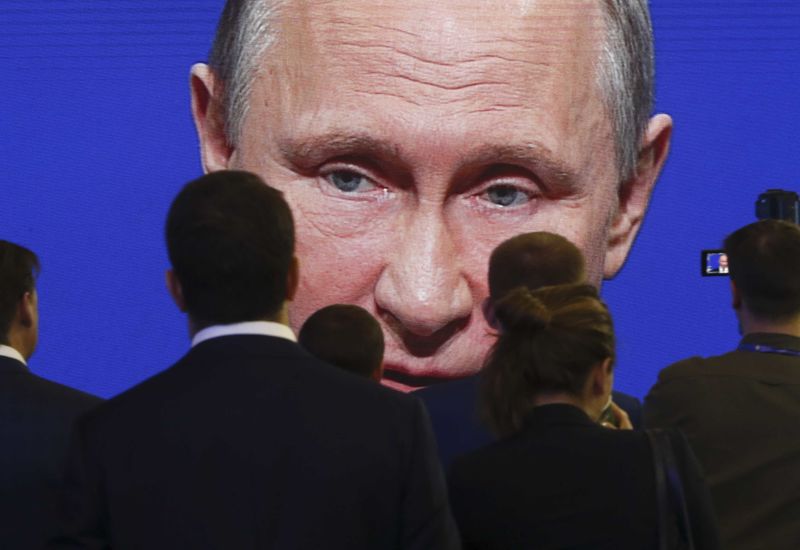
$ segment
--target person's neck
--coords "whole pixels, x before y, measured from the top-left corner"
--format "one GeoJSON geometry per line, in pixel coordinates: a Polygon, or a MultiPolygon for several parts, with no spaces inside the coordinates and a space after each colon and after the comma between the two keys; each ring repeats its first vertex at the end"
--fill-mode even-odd
{"type": "Polygon", "coordinates": [[[742,335],[758,333],[767,333],[784,334],[797,337],[800,337],[800,316],[796,316],[785,320],[779,321],[772,320],[755,317],[747,311],[743,309],[739,314],[739,318],[742,335]]]}
{"type": "Polygon", "coordinates": [[[23,330],[15,330],[12,328],[8,335],[5,345],[14,349],[24,357],[26,361],[31,357],[33,351],[28,344],[29,340],[23,330]]]}

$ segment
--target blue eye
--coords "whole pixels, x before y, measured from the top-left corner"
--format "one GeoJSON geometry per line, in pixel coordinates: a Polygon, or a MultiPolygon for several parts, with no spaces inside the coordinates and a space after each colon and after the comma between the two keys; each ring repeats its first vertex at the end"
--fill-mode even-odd
{"type": "Polygon", "coordinates": [[[528,202],[530,198],[527,193],[514,186],[508,185],[495,185],[486,190],[485,194],[488,201],[498,206],[505,207],[520,205],[528,202]]]}
{"type": "Polygon", "coordinates": [[[330,173],[325,178],[340,191],[345,193],[362,192],[368,191],[375,188],[373,183],[366,177],[355,172],[344,170],[338,170],[330,173]]]}

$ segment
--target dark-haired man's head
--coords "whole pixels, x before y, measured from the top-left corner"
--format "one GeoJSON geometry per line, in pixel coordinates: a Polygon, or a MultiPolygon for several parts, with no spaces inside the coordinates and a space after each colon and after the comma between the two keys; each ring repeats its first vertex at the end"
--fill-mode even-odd
{"type": "Polygon", "coordinates": [[[579,283],[584,282],[586,278],[585,259],[577,246],[561,235],[543,231],[517,235],[505,241],[495,248],[490,257],[488,275],[489,297],[483,310],[488,320],[493,324],[493,314],[491,306],[517,287],[524,287],[532,291],[544,286],[579,283]]]}
{"type": "Polygon", "coordinates": [[[749,318],[762,322],[788,322],[800,319],[800,226],[780,220],[764,220],[747,225],[732,233],[725,239],[724,246],[728,259],[729,271],[734,292],[734,307],[739,312],[744,331],[749,332],[745,325],[749,318]]]}
{"type": "Polygon", "coordinates": [[[379,323],[363,308],[353,305],[336,304],[320,309],[308,318],[300,331],[298,340],[301,346],[317,358],[348,371],[377,381],[381,380],[384,348],[383,334],[379,323]]]}
{"type": "Polygon", "coordinates": [[[4,240],[0,240],[0,344],[12,347],[27,359],[32,355],[38,340],[38,307],[35,280],[39,270],[39,260],[33,252],[23,247],[4,240]]]}
{"type": "Polygon", "coordinates": [[[170,290],[178,305],[189,314],[193,331],[212,325],[261,320],[287,322],[285,303],[293,298],[297,285],[297,265],[294,255],[294,230],[291,212],[281,193],[267,185],[256,175],[241,171],[220,171],[199,178],[187,184],[174,199],[167,218],[166,233],[168,252],[172,268],[168,274],[170,290]]]}

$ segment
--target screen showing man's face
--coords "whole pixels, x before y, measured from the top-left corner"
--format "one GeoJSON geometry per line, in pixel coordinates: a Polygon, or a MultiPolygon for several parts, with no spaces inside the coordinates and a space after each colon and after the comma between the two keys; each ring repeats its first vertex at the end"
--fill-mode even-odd
{"type": "MultiPolygon", "coordinates": [[[[590,281],[596,283],[620,269],[647,202],[652,178],[640,189],[619,193],[613,133],[598,85],[597,69],[604,38],[603,12],[592,2],[507,2],[390,0],[380,3],[349,0],[289,6],[281,15],[279,38],[266,54],[254,82],[240,139],[230,148],[220,147],[197,112],[206,169],[238,168],[253,171],[284,192],[295,213],[301,283],[289,313],[295,330],[315,311],[334,302],[362,305],[380,320],[386,338],[385,376],[399,388],[423,384],[430,378],[460,377],[477,371],[493,338],[480,310],[487,293],[486,274],[489,255],[497,244],[516,234],[544,229],[564,235],[584,250],[590,281]]],[[[212,77],[206,73],[206,89],[213,95],[212,77]]]]}

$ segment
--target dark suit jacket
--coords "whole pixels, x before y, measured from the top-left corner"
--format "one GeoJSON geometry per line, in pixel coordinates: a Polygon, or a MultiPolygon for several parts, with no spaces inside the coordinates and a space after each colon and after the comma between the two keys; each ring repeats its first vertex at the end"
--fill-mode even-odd
{"type": "MultiPolygon", "coordinates": [[[[430,415],[437,442],[440,460],[446,470],[456,457],[486,445],[495,439],[493,435],[479,417],[478,408],[480,376],[476,375],[453,381],[437,384],[414,392],[425,404],[430,415]]],[[[641,424],[641,404],[637,398],[617,391],[612,393],[614,401],[627,412],[635,429],[639,429],[641,424]]]]}
{"type": "Polygon", "coordinates": [[[51,548],[178,549],[447,549],[459,546],[426,412],[418,400],[320,362],[286,339],[258,335],[238,335],[210,339],[195,346],[177,364],[99,407],[79,422],[65,493],[63,535],[51,548]]]}
{"type": "Polygon", "coordinates": [[[0,357],[0,549],[39,549],[53,532],[55,525],[54,505],[55,487],[60,478],[66,456],[70,431],[75,418],[100,403],[100,399],[39,377],[31,373],[23,363],[7,357],[0,357]]]}
{"type": "MultiPolygon", "coordinates": [[[[449,476],[453,512],[462,534],[465,549],[539,549],[644,550],[657,548],[656,490],[652,454],[646,433],[633,431],[613,430],[597,426],[576,406],[556,404],[537,407],[530,412],[522,432],[455,460],[449,476]]],[[[713,550],[719,548],[710,500],[698,468],[685,439],[677,432],[671,432],[671,438],[683,481],[697,550],[713,550]]]]}
{"type": "MultiPolygon", "coordinates": [[[[724,548],[734,550],[775,550],[800,548],[800,357],[745,351],[735,351],[719,356],[707,358],[692,357],[664,369],[645,400],[644,419],[648,427],[678,427],[685,433],[705,472],[720,522],[720,530],[724,548]]],[[[800,351],[800,338],[778,334],[750,334],[741,342],[800,351]]]]}

